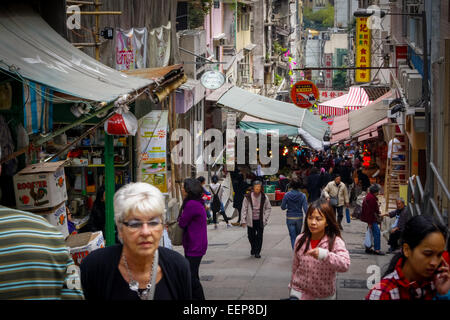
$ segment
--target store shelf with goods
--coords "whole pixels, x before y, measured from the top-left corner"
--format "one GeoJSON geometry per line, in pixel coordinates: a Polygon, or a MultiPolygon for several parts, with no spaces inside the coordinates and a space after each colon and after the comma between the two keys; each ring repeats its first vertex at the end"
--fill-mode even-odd
{"type": "MultiPolygon", "coordinates": [[[[76,148],[105,148],[105,146],[103,145],[78,145],[80,146],[76,146],[76,148]]],[[[114,148],[127,148],[130,146],[126,145],[114,145],[114,148]]]]}
{"type": "MultiPolygon", "coordinates": [[[[58,146],[65,145],[75,142],[66,155],[61,156],[71,160],[65,167],[68,189],[68,198],[69,206],[74,209],[74,216],[78,219],[84,219],[90,215],[94,202],[101,187],[105,185],[105,177],[106,173],[105,160],[105,154],[107,147],[105,143],[107,136],[103,128],[99,128],[80,140],[81,135],[93,126],[85,125],[66,132],[66,136],[57,144],[58,146]]],[[[134,170],[133,137],[129,136],[113,136],[114,170],[114,174],[115,190],[132,181],[135,175],[134,170]]]]}
{"type": "MultiPolygon", "coordinates": [[[[65,167],[74,168],[78,168],[82,167],[89,168],[104,168],[105,166],[105,164],[91,164],[87,165],[70,165],[65,167]]],[[[124,163],[115,163],[114,166],[115,167],[119,168],[128,167],[130,163],[130,161],[128,161],[124,163]]]]}

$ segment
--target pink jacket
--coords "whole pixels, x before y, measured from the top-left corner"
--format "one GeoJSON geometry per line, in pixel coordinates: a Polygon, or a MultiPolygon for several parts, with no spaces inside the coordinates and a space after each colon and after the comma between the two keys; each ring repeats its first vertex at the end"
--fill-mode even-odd
{"type": "MultiPolygon", "coordinates": [[[[294,254],[292,273],[292,278],[289,287],[302,293],[301,300],[310,300],[318,298],[323,298],[331,296],[336,292],[335,284],[336,280],[336,272],[344,272],[348,271],[350,264],[350,257],[343,240],[339,237],[336,238],[332,251],[328,251],[328,237],[324,236],[316,248],[321,248],[320,260],[311,256],[307,256],[304,252],[306,242],[298,252],[294,254]]],[[[294,248],[296,248],[300,238],[304,234],[300,234],[296,240],[294,248]]]]}

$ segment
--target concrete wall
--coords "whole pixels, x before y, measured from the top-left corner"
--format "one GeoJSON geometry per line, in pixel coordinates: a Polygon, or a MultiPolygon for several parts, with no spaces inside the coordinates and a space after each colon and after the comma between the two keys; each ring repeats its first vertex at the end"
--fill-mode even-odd
{"type": "Polygon", "coordinates": [[[335,54],[335,50],[339,48],[340,49],[347,49],[348,47],[348,34],[346,33],[333,33],[331,34],[330,35],[330,40],[326,41],[324,49],[324,53],[330,53],[335,54]]]}
{"type": "Polygon", "coordinates": [[[265,7],[265,0],[259,0],[253,7],[252,14],[253,14],[251,26],[254,28],[252,34],[251,42],[257,45],[253,50],[253,81],[256,86],[261,87],[264,85],[264,64],[266,48],[265,39],[264,29],[265,7]]]}
{"type": "Polygon", "coordinates": [[[335,19],[334,26],[336,27],[343,28],[347,28],[349,24],[353,19],[353,13],[358,7],[358,0],[335,0],[334,2],[335,14],[335,19]]]}

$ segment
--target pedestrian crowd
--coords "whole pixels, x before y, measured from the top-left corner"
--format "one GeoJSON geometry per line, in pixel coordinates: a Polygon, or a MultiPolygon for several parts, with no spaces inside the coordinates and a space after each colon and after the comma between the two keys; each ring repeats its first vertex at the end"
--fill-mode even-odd
{"type": "MultiPolygon", "coordinates": [[[[227,187],[215,174],[211,179],[211,184],[207,185],[204,177],[184,179],[181,191],[183,196],[177,222],[182,234],[183,255],[160,244],[165,233],[166,211],[164,196],[158,189],[146,183],[128,183],[114,194],[114,219],[117,231],[118,244],[95,250],[85,257],[79,268],[75,265],[60,233],[44,219],[37,215],[0,206],[0,236],[2,243],[0,254],[0,299],[76,299],[99,300],[206,300],[199,274],[201,262],[208,249],[208,223],[214,224],[214,230],[218,229],[217,213],[222,216],[227,228],[238,225],[246,229],[250,247],[250,256],[261,258],[264,231],[269,223],[272,209],[271,201],[264,191],[265,180],[242,170],[232,173],[233,206],[239,219],[232,225],[226,213],[227,205],[224,201],[224,191],[227,187]]],[[[344,216],[350,220],[349,208],[352,200],[355,208],[352,218],[367,223],[365,238],[361,239],[367,254],[382,255],[380,225],[385,216],[393,220],[389,233],[389,253],[394,255],[381,281],[368,292],[366,300],[426,299],[450,299],[450,278],[447,229],[429,215],[411,217],[403,199],[396,199],[397,209],[381,214],[378,198],[380,186],[370,182],[359,166],[344,156],[340,161],[331,160],[320,153],[312,155],[313,160],[320,157],[311,167],[305,166],[301,171],[280,179],[285,193],[280,208],[286,211],[286,223],[293,254],[291,281],[289,285],[289,300],[336,300],[336,276],[349,270],[351,260],[342,233],[344,216]],[[361,191],[351,199],[356,183],[361,191]]],[[[104,229],[104,191],[102,188],[91,223],[104,229]]]]}

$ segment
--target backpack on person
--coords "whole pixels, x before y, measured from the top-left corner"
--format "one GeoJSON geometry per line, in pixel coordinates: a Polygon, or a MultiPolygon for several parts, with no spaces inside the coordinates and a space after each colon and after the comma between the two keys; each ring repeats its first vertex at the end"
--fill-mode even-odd
{"type": "Polygon", "coordinates": [[[219,185],[219,189],[218,187],[216,194],[214,191],[210,186],[213,196],[211,204],[211,208],[212,212],[220,212],[221,208],[221,202],[219,198],[219,190],[220,192],[221,185],[219,185]]]}

